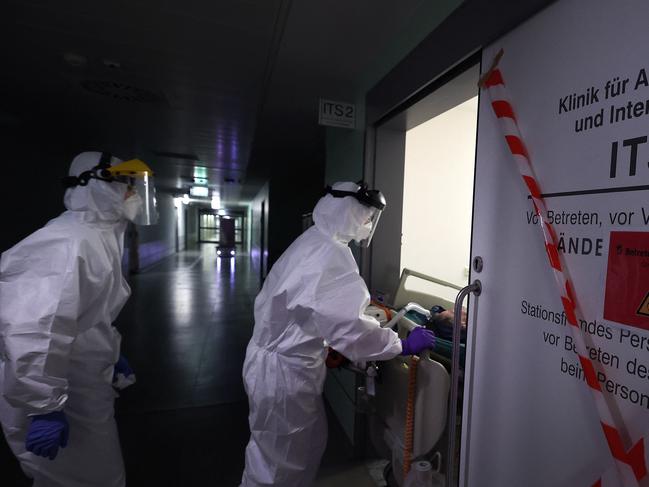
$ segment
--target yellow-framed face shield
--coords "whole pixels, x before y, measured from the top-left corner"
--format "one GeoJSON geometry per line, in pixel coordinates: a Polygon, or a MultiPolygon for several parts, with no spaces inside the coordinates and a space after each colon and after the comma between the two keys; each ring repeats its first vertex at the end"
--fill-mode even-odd
{"type": "Polygon", "coordinates": [[[144,225],[156,224],[158,216],[156,206],[155,187],[153,179],[153,172],[149,166],[140,159],[133,159],[111,165],[114,159],[110,153],[102,152],[98,164],[91,169],[84,171],[78,175],[67,176],[62,179],[63,186],[67,189],[79,186],[83,187],[88,185],[91,180],[98,180],[110,184],[115,183],[127,185],[127,189],[124,193],[125,198],[124,205],[127,218],[137,224],[144,225]]]}
{"type": "Polygon", "coordinates": [[[117,177],[122,176],[136,178],[136,177],[143,178],[147,177],[149,178],[153,177],[153,172],[149,166],[146,163],[139,159],[132,159],[120,163],[114,166],[111,166],[106,169],[112,176],[117,177]]]}
{"type": "Polygon", "coordinates": [[[141,203],[135,216],[132,220],[135,224],[142,225],[152,225],[157,223],[158,216],[155,193],[155,187],[152,170],[146,163],[139,159],[132,159],[106,168],[106,170],[115,181],[121,182],[129,185],[126,202],[133,198],[141,200],[141,203]]]}

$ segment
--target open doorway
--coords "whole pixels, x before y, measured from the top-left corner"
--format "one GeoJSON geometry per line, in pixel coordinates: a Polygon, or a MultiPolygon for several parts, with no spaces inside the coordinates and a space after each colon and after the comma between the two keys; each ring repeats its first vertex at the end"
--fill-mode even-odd
{"type": "MultiPolygon", "coordinates": [[[[416,435],[410,458],[435,459],[443,473],[456,470],[457,449],[451,443],[459,436],[462,410],[451,411],[452,384],[453,356],[453,317],[435,322],[433,318],[444,310],[451,312],[459,289],[468,284],[470,271],[475,155],[478,113],[479,58],[473,57],[437,80],[399,109],[395,110],[372,129],[365,173],[371,185],[384,192],[388,203],[376,232],[370,251],[363,256],[363,271],[374,297],[396,310],[414,301],[430,314],[418,316],[406,315],[406,319],[420,318],[419,324],[435,330],[439,345],[418,365],[417,403],[425,403],[416,419],[421,436],[416,435]]],[[[369,431],[376,451],[390,452],[393,485],[401,486],[405,447],[403,419],[408,408],[406,401],[409,379],[407,358],[398,357],[384,365],[382,384],[377,386],[376,413],[380,420],[370,427],[381,431],[369,431]]],[[[394,328],[402,338],[408,335],[411,326],[400,321],[394,328]]],[[[463,364],[463,344],[458,357],[463,364]]]]}
{"type": "MultiPolygon", "coordinates": [[[[402,235],[400,263],[400,270],[407,268],[462,287],[468,284],[469,271],[476,133],[477,123],[477,95],[457,105],[406,132],[402,221],[402,235]]],[[[417,279],[412,284],[418,291],[436,293],[442,298],[452,301],[458,292],[453,288],[432,284],[428,281],[417,279]]]]}
{"type": "Polygon", "coordinates": [[[199,231],[199,243],[226,243],[232,246],[237,246],[240,250],[244,244],[243,235],[243,229],[245,225],[245,218],[243,215],[230,212],[229,214],[220,214],[219,211],[210,209],[200,209],[198,213],[199,217],[199,223],[198,227],[199,231]]]}
{"type": "MultiPolygon", "coordinates": [[[[397,112],[374,128],[371,143],[374,154],[367,158],[365,172],[366,178],[385,194],[388,203],[374,237],[370,253],[364,256],[364,274],[373,290],[383,296],[388,304],[392,301],[404,267],[459,286],[465,285],[468,280],[474,177],[479,67],[478,58],[472,58],[454,72],[450,72],[431,86],[427,95],[418,95],[417,100],[397,112]]],[[[422,284],[422,292],[437,292],[448,300],[454,299],[456,292],[422,284]]]]}
{"type": "Polygon", "coordinates": [[[207,209],[199,209],[199,243],[219,243],[220,237],[220,232],[219,217],[216,211],[207,209]]]}

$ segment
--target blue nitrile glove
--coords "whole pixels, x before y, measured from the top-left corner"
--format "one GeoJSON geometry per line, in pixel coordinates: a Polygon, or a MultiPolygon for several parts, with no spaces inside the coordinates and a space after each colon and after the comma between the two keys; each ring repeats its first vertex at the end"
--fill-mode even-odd
{"type": "Polygon", "coordinates": [[[124,356],[120,355],[118,361],[114,367],[113,382],[113,386],[120,390],[125,388],[135,383],[136,380],[134,372],[131,368],[124,356]]]}
{"type": "Polygon", "coordinates": [[[69,431],[69,425],[65,414],[61,411],[57,411],[46,414],[33,416],[31,424],[28,431],[25,443],[26,449],[36,455],[54,460],[58,453],[59,447],[64,448],[68,445],[69,431]]]}
{"type": "Polygon", "coordinates": [[[402,351],[401,355],[417,355],[427,349],[432,349],[435,345],[435,336],[433,332],[422,327],[416,327],[409,335],[406,339],[402,339],[402,351]]]}
{"type": "Polygon", "coordinates": [[[118,361],[114,367],[114,372],[113,379],[115,382],[119,373],[127,377],[135,373],[130,366],[128,362],[124,356],[120,355],[118,361]]]}

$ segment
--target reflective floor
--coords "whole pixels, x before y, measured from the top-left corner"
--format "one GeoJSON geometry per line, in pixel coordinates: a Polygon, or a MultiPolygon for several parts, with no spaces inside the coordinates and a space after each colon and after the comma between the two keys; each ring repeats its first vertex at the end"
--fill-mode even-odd
{"type": "MultiPolygon", "coordinates": [[[[238,486],[244,466],[244,451],[249,435],[247,420],[248,406],[240,375],[246,347],[252,333],[253,321],[253,302],[259,288],[259,275],[245,255],[230,259],[217,258],[214,245],[205,245],[199,250],[187,251],[166,259],[131,279],[133,294],[116,323],[123,336],[122,351],[137,374],[137,384],[124,391],[116,403],[116,413],[127,473],[128,487],[238,486]]],[[[362,463],[351,460],[351,448],[336,422],[330,418],[329,444],[323,462],[317,486],[343,485],[374,486],[362,463]]],[[[2,480],[17,478],[13,467],[0,445],[0,460],[2,480]]]]}
{"type": "Polygon", "coordinates": [[[253,325],[252,305],[259,288],[259,275],[251,270],[248,256],[223,259],[216,256],[215,246],[205,244],[200,251],[188,251],[167,259],[132,279],[133,297],[120,315],[117,325],[123,336],[122,351],[137,374],[138,383],[123,393],[116,408],[129,486],[238,485],[244,463],[243,453],[249,434],[247,423],[248,406],[241,378],[242,365],[253,325]]]}

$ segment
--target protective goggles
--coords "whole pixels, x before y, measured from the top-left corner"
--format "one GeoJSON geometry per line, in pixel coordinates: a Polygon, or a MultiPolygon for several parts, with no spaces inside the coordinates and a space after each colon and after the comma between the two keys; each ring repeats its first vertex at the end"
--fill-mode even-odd
{"type": "Polygon", "coordinates": [[[355,198],[363,205],[375,208],[381,211],[386,207],[386,200],[383,194],[377,190],[369,190],[366,182],[362,181],[358,182],[359,188],[356,192],[351,191],[335,190],[331,186],[327,186],[326,193],[330,194],[335,197],[343,197],[350,196],[355,198]]]}

